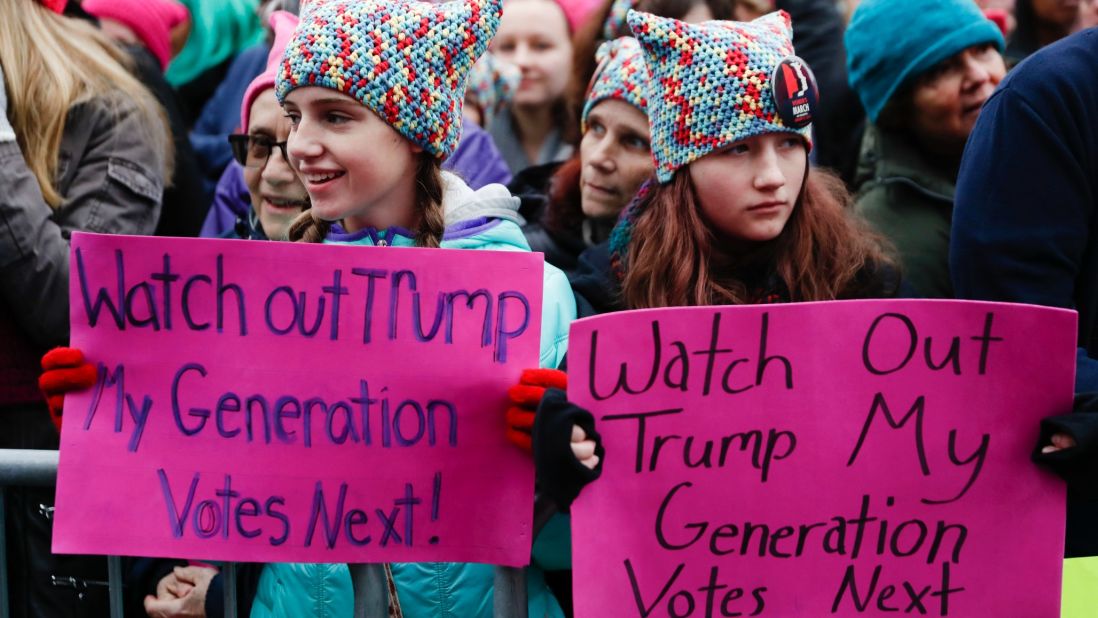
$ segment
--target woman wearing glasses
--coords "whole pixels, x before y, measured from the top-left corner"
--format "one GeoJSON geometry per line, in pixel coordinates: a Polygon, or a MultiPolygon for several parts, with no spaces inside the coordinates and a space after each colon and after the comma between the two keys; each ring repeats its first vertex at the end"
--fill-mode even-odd
{"type": "Polygon", "coordinates": [[[270,16],[275,38],[268,59],[267,69],[252,82],[246,91],[241,106],[241,133],[229,136],[234,157],[240,167],[228,166],[218,184],[212,213],[244,213],[231,224],[222,226],[227,232],[221,236],[232,238],[284,240],[290,223],[309,206],[307,191],[290,166],[286,154],[286,140],[290,131],[290,123],[274,95],[275,74],[287,40],[297,23],[297,18],[290,13],[278,12],[270,16]]]}

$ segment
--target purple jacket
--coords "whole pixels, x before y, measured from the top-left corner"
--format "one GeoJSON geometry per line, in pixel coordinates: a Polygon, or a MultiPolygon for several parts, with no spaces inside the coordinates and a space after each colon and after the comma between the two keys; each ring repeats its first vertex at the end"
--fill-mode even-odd
{"type": "MultiPolygon", "coordinates": [[[[443,164],[443,169],[454,172],[464,180],[468,186],[475,190],[491,183],[508,184],[512,175],[488,133],[472,122],[465,122],[462,137],[454,153],[443,164]]],[[[212,205],[200,232],[200,237],[222,237],[234,228],[238,218],[246,218],[251,207],[250,195],[243,177],[243,168],[235,161],[230,161],[217,184],[212,205]]]]}
{"type": "Polygon", "coordinates": [[[474,190],[493,183],[508,185],[512,178],[511,172],[489,134],[473,122],[466,121],[463,125],[463,133],[455,152],[443,164],[443,169],[453,172],[464,180],[467,185],[474,190]]]}

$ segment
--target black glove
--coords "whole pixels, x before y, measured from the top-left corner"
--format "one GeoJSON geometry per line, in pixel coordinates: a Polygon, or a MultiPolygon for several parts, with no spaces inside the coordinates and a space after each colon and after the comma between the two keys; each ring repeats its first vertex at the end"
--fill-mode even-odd
{"type": "Polygon", "coordinates": [[[1062,477],[1067,478],[1081,474],[1091,473],[1098,468],[1098,393],[1081,393],[1076,395],[1072,413],[1050,417],[1042,420],[1040,437],[1032,457],[1035,462],[1045,464],[1062,477]],[[1041,453],[1042,448],[1050,444],[1052,435],[1058,433],[1069,434],[1076,442],[1076,446],[1051,453],[1041,453]]]}
{"type": "Polygon", "coordinates": [[[543,396],[535,417],[532,436],[534,460],[539,491],[553,500],[562,512],[566,512],[583,487],[601,476],[605,452],[599,435],[594,429],[594,417],[586,410],[568,401],[564,391],[549,387],[543,396]],[[571,447],[572,426],[577,424],[596,445],[595,453],[599,458],[599,463],[593,470],[580,463],[573,453],[571,447]]]}

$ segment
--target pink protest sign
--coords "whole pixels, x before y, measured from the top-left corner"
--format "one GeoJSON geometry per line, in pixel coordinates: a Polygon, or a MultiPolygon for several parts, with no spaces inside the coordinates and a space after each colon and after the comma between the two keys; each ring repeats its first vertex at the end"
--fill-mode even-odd
{"type": "Polygon", "coordinates": [[[1071,410],[1076,319],[1071,311],[1016,305],[947,301],[863,301],[783,305],[653,310],[603,316],[574,323],[570,339],[570,399],[592,411],[607,448],[603,476],[584,490],[572,510],[576,616],[882,616],[900,613],[942,616],[1058,616],[1064,537],[1065,488],[1059,480],[1030,461],[1041,418],[1071,410]]]}
{"type": "Polygon", "coordinates": [[[530,457],[505,441],[506,391],[524,368],[538,365],[543,266],[541,255],[515,252],[401,249],[75,234],[71,245],[71,341],[101,368],[95,389],[66,397],[53,551],[229,560],[334,562],[461,561],[522,566],[530,559],[533,477],[530,457]]]}

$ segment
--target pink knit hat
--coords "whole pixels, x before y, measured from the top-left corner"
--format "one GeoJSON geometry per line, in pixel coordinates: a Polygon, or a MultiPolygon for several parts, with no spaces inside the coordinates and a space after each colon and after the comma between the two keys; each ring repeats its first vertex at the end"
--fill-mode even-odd
{"type": "Polygon", "coordinates": [[[284,11],[277,11],[272,13],[269,19],[269,23],[274,32],[274,38],[268,57],[265,71],[254,79],[245,92],[241,107],[241,132],[247,133],[251,106],[256,98],[265,90],[274,88],[277,72],[281,64],[283,53],[300,19],[291,13],[284,11]]]}
{"type": "Polygon", "coordinates": [[[157,59],[164,70],[171,59],[171,30],[190,16],[186,6],[175,0],[83,0],[82,7],[97,18],[114,20],[130,28],[157,59]]]}
{"type": "Polygon", "coordinates": [[[569,24],[571,34],[575,33],[586,21],[601,4],[601,0],[556,0],[563,11],[569,24]]]}

